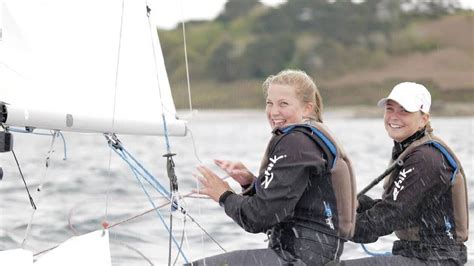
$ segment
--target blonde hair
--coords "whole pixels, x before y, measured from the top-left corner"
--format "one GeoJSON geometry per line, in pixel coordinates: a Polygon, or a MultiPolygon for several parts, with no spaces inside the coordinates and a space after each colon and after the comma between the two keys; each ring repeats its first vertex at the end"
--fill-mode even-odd
{"type": "Polygon", "coordinates": [[[319,122],[323,122],[322,115],[323,107],[323,103],[321,95],[315,83],[312,78],[303,71],[297,70],[288,69],[280,72],[276,75],[271,75],[264,81],[262,85],[264,96],[267,97],[268,95],[268,90],[271,84],[287,85],[295,88],[295,92],[298,99],[301,103],[313,103],[313,115],[312,119],[314,119],[319,122]]]}
{"type": "Polygon", "coordinates": [[[428,121],[425,127],[426,132],[431,134],[434,130],[432,126],[431,125],[430,121],[428,121]]]}

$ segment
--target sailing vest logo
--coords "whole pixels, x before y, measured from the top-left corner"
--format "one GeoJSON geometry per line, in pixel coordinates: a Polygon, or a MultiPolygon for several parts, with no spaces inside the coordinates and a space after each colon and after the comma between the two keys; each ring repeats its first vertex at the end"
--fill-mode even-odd
{"type": "Polygon", "coordinates": [[[277,157],[277,155],[274,155],[274,157],[269,159],[270,162],[264,172],[265,179],[263,180],[261,184],[264,189],[266,189],[269,185],[273,179],[274,176],[272,172],[271,172],[277,161],[283,158],[285,158],[288,156],[286,155],[282,155],[277,157]]]}
{"type": "Polygon", "coordinates": [[[399,172],[397,179],[394,183],[395,187],[393,191],[393,200],[396,201],[399,193],[405,188],[402,184],[405,179],[407,178],[407,174],[413,171],[415,169],[413,168],[407,170],[405,168],[399,172]]]}

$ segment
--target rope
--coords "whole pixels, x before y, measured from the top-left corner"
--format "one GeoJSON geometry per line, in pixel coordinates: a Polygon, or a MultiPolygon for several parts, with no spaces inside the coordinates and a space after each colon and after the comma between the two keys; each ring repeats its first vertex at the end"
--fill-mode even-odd
{"type": "MultiPolygon", "coordinates": [[[[51,136],[54,134],[50,133],[41,133],[35,132],[31,130],[20,129],[18,128],[8,127],[8,131],[20,133],[32,134],[34,135],[47,136],[51,136]]],[[[63,149],[64,155],[63,160],[67,160],[67,146],[65,138],[62,132],[60,131],[56,131],[62,139],[63,143],[63,149]]]]}
{"type": "Polygon", "coordinates": [[[109,146],[128,164],[131,169],[148,181],[150,185],[151,185],[163,196],[169,199],[170,197],[170,193],[161,185],[157,179],[153,176],[130,154],[122,147],[122,149],[118,149],[112,145],[109,146]],[[132,164],[135,162],[136,166],[132,164]],[[140,170],[144,172],[145,173],[141,173],[140,170]]]}
{"type": "MultiPolygon", "coordinates": [[[[168,130],[163,101],[163,96],[160,84],[160,76],[158,72],[158,63],[157,65],[155,46],[153,35],[153,31],[150,19],[150,14],[151,10],[147,3],[147,8],[146,8],[148,20],[148,24],[150,33],[150,37],[152,45],[153,57],[154,61],[156,78],[158,86],[158,90],[159,92],[162,115],[164,134],[166,145],[167,154],[163,156],[167,157],[168,164],[171,160],[172,163],[172,156],[175,155],[171,153],[168,130]]],[[[172,177],[170,174],[168,174],[170,178],[170,186],[171,190],[170,201],[172,202],[170,212],[173,211],[174,198],[176,197],[177,187],[177,183],[176,176],[173,175],[173,180],[171,179],[172,177]]],[[[171,265],[171,241],[175,240],[172,234],[173,215],[170,213],[170,229],[169,234],[170,232],[168,265],[171,265]]],[[[179,203],[178,205],[176,201],[176,207],[179,207],[179,203]]],[[[168,173],[170,173],[170,169],[168,167],[168,173]]],[[[156,27],[154,30],[156,35],[156,27]]],[[[184,254],[182,254],[185,260],[184,254]]]]}
{"type": "MultiPolygon", "coordinates": [[[[156,210],[154,209],[156,208],[158,209],[166,206],[171,203],[169,201],[165,203],[164,203],[152,209],[146,211],[113,224],[108,227],[108,228],[112,228],[132,221],[156,210]]],[[[225,252],[227,252],[226,249],[221,246],[219,242],[208,233],[206,229],[201,226],[189,213],[190,212],[186,212],[186,216],[190,218],[192,222],[196,224],[218,247],[225,252]]],[[[191,192],[184,195],[183,198],[186,197],[191,197],[192,193],[193,195],[195,193],[191,192]]],[[[197,198],[204,199],[209,197],[195,197],[197,198]]]]}
{"type": "MultiPolygon", "coordinates": [[[[122,0],[121,11],[119,33],[119,39],[118,44],[117,55],[115,75],[114,90],[114,94],[112,112],[112,131],[114,131],[115,125],[116,105],[118,86],[118,81],[120,61],[122,34],[123,30],[124,10],[124,4],[125,0],[122,0]]],[[[111,159],[112,155],[110,150],[109,152],[109,156],[107,172],[107,176],[108,184],[106,190],[105,210],[104,211],[103,225],[107,225],[108,215],[109,196],[110,192],[110,186],[112,178],[111,177],[111,159]]]]}
{"type": "Polygon", "coordinates": [[[189,110],[192,115],[193,110],[192,105],[192,101],[190,83],[189,67],[188,62],[187,47],[186,34],[184,17],[184,10],[182,0],[181,3],[182,26],[183,40],[184,46],[185,64],[186,74],[187,84],[188,96],[189,106],[189,110]]]}
{"type": "Polygon", "coordinates": [[[123,242],[118,242],[118,244],[119,244],[126,247],[127,248],[137,253],[138,254],[151,265],[153,266],[154,265],[152,261],[141,252],[141,251],[134,247],[123,242]]]}
{"type": "Polygon", "coordinates": [[[198,155],[196,146],[194,137],[192,132],[190,128],[188,126],[187,131],[188,131],[191,138],[193,149],[194,155],[197,160],[200,164],[204,164],[203,163],[199,157],[199,155],[198,155]]]}
{"type": "Polygon", "coordinates": [[[29,198],[30,203],[33,209],[36,210],[37,208],[31,195],[27,185],[23,174],[17,158],[15,153],[13,149],[12,148],[12,153],[14,157],[14,159],[17,165],[17,167],[21,176],[23,182],[29,198]]]}
{"type": "MultiPolygon", "coordinates": [[[[138,174],[139,174],[135,168],[132,168],[132,171],[139,182],[142,189],[146,195],[154,210],[155,208],[156,212],[165,228],[166,228],[170,236],[170,242],[171,244],[171,240],[175,244],[185,261],[188,263],[188,261],[185,255],[182,251],[180,246],[177,242],[172,233],[172,226],[171,222],[170,225],[169,229],[165,222],[163,217],[154,203],[146,189],[143,183],[138,176],[138,174]]],[[[169,247],[170,249],[171,251],[171,247],[169,247]]],[[[169,216],[172,217],[172,215],[169,216]]]]}
{"type": "Polygon", "coordinates": [[[63,160],[67,160],[67,147],[65,138],[62,132],[59,131],[59,134],[63,142],[63,149],[64,155],[63,160]]]}
{"type": "Polygon", "coordinates": [[[165,222],[163,217],[154,203],[152,199],[139,176],[146,180],[157,191],[171,201],[172,201],[172,195],[161,185],[157,179],[153,176],[125,149],[117,139],[112,139],[111,135],[107,135],[109,142],[109,146],[128,164],[139,183],[142,189],[146,195],[149,201],[152,205],[158,216],[170,235],[170,243],[174,242],[179,252],[187,264],[188,261],[180,246],[176,240],[172,235],[172,226],[171,223],[169,229],[165,222]]]}
{"type": "Polygon", "coordinates": [[[166,149],[168,153],[172,153],[170,151],[170,147],[168,135],[167,125],[163,100],[163,97],[160,84],[160,76],[158,72],[158,66],[156,58],[155,44],[153,36],[153,32],[152,25],[150,19],[150,14],[151,10],[147,4],[147,10],[146,8],[148,20],[148,25],[150,34],[150,38],[152,46],[153,57],[154,61],[156,79],[157,81],[160,100],[160,103],[162,111],[162,117],[164,130],[164,134],[166,142],[166,149]]]}
{"type": "MultiPolygon", "coordinates": [[[[179,248],[180,249],[182,249],[183,241],[184,243],[185,233],[186,219],[184,219],[182,232],[180,245],[179,248]]],[[[177,254],[173,263],[173,265],[176,265],[177,261],[179,257],[179,254],[177,254]]],[[[187,238],[186,239],[187,241],[187,238]]]]}
{"type": "MultiPolygon", "coordinates": [[[[54,132],[50,145],[50,147],[45,160],[45,168],[40,180],[42,180],[36,190],[38,191],[37,203],[39,203],[41,198],[41,193],[42,188],[49,166],[50,157],[53,151],[55,141],[58,135],[58,131],[52,131],[54,132]]],[[[34,217],[35,214],[37,209],[35,208],[34,208],[29,221],[21,246],[23,249],[25,245],[30,232],[34,217]]]]}

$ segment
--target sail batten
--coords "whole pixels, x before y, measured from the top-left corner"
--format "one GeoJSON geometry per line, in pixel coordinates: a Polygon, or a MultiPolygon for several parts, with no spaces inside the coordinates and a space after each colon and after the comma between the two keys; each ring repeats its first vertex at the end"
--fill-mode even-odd
{"type": "Polygon", "coordinates": [[[145,1],[125,0],[122,11],[122,1],[108,0],[86,0],[82,1],[62,0],[4,0],[2,30],[2,40],[0,44],[0,101],[10,103],[7,107],[9,114],[5,125],[24,126],[46,129],[56,129],[83,132],[93,132],[146,135],[164,135],[163,114],[164,111],[170,135],[186,135],[186,123],[176,119],[176,110],[173,100],[156,29],[148,20],[145,1]]]}

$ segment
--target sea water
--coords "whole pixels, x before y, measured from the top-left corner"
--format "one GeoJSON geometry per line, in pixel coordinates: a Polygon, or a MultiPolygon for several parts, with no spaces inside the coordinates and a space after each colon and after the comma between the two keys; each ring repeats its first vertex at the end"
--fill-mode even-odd
{"type": "MultiPolygon", "coordinates": [[[[55,142],[48,169],[44,163],[52,140],[49,136],[16,133],[14,143],[14,148],[30,191],[38,207],[25,243],[25,248],[37,253],[52,247],[77,234],[82,234],[102,228],[103,221],[113,226],[110,230],[110,241],[113,265],[167,265],[169,257],[178,264],[185,262],[185,258],[177,252],[178,248],[173,243],[171,255],[168,248],[169,235],[161,220],[169,224],[169,208],[162,196],[145,184],[151,198],[156,206],[165,205],[160,210],[161,216],[154,211],[143,214],[153,207],[129,167],[108,147],[105,137],[99,134],[64,133],[65,142],[60,138],[55,142]],[[122,222],[135,216],[130,222],[122,222]],[[41,183],[41,192],[36,190],[41,183]]],[[[169,141],[172,152],[177,154],[174,158],[180,194],[185,196],[183,203],[195,222],[178,215],[173,216],[173,234],[185,257],[189,261],[231,250],[263,248],[268,244],[266,235],[247,233],[226,216],[222,208],[213,200],[191,197],[190,191],[198,186],[193,176],[199,164],[211,167],[221,178],[226,175],[213,164],[213,159],[239,160],[246,164],[251,171],[257,172],[271,131],[262,111],[241,110],[237,111],[199,111],[189,119],[190,134],[185,137],[171,137],[169,141]]],[[[353,162],[359,191],[384,171],[390,157],[392,142],[386,135],[381,118],[354,118],[327,112],[325,122],[343,145],[353,162]]],[[[0,183],[0,250],[18,248],[25,237],[26,229],[32,213],[32,208],[15,162],[11,153],[1,153],[0,164],[5,174],[0,183]]],[[[474,258],[473,238],[474,200],[473,158],[474,150],[474,117],[441,118],[436,117],[431,120],[436,133],[452,146],[463,164],[467,177],[471,219],[468,246],[469,259],[474,258]]],[[[132,154],[168,189],[169,184],[165,164],[166,143],[164,137],[119,136],[126,149],[132,154]]],[[[389,235],[372,244],[366,245],[369,250],[380,253],[390,251],[394,236],[389,235]]],[[[367,256],[359,244],[347,242],[344,248],[343,259],[367,256]]],[[[367,193],[373,197],[378,197],[382,192],[380,184],[367,193]]],[[[234,189],[239,190],[238,184],[227,179],[234,189]]]]}

